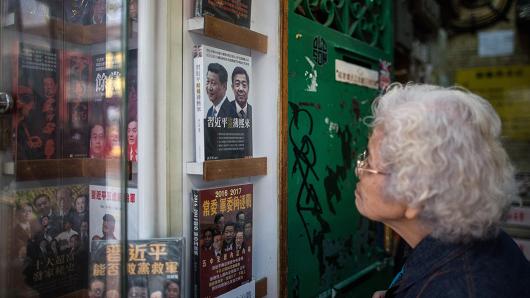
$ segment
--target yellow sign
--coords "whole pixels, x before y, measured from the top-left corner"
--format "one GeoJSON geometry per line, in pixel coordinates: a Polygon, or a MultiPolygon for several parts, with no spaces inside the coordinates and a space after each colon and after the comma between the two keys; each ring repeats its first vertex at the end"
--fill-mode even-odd
{"type": "Polygon", "coordinates": [[[456,83],[469,90],[480,95],[490,102],[501,118],[503,130],[502,135],[509,139],[521,141],[530,140],[530,66],[522,65],[518,66],[479,67],[475,68],[463,69],[456,72],[456,83]]]}

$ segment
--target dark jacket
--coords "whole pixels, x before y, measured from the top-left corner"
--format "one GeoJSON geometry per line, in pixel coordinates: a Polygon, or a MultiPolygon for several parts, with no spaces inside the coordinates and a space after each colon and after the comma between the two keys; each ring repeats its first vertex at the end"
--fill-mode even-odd
{"type": "MultiPolygon", "coordinates": [[[[237,117],[235,108],[228,99],[226,96],[225,99],[223,103],[219,109],[218,115],[216,116],[221,118],[228,117],[236,118],[237,117]]],[[[213,106],[209,108],[207,113],[207,117],[213,117],[213,112],[214,108],[213,106]]]]}
{"type": "MultiPolygon", "coordinates": [[[[251,119],[252,121],[252,107],[251,105],[247,103],[247,111],[245,117],[247,119],[251,119]]],[[[240,116],[237,112],[237,103],[235,100],[231,102],[232,105],[237,117],[240,118],[241,118],[241,114],[240,116]]]]}
{"type": "Polygon", "coordinates": [[[530,264],[515,243],[504,231],[500,231],[499,235],[493,239],[477,241],[466,244],[456,244],[444,243],[429,236],[422,240],[407,259],[403,269],[403,274],[394,286],[387,291],[386,298],[395,297],[500,297],[530,297],[530,264]]]}

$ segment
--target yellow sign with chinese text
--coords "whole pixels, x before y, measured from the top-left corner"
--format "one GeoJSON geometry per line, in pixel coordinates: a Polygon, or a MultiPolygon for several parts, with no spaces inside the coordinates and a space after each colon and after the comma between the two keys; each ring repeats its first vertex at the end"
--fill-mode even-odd
{"type": "Polygon", "coordinates": [[[482,67],[457,70],[455,77],[455,83],[483,97],[491,103],[501,118],[503,130],[502,131],[503,137],[514,140],[521,141],[530,140],[530,66],[526,65],[482,67]]]}

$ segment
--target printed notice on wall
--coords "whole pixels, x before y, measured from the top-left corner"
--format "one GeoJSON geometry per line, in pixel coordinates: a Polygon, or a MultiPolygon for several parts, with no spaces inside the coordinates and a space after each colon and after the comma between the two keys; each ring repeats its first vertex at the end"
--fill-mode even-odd
{"type": "MultiPolygon", "coordinates": [[[[505,139],[524,141],[524,144],[529,144],[530,138],[530,104],[530,66],[524,65],[512,65],[508,66],[482,67],[475,68],[461,69],[457,70],[455,78],[456,83],[482,96],[490,102],[499,115],[502,121],[502,134],[505,139]]],[[[522,156],[526,159],[528,159],[527,149],[522,156]]]]}
{"type": "Polygon", "coordinates": [[[526,227],[530,227],[530,208],[526,207],[518,207],[512,206],[506,216],[506,223],[508,224],[526,226],[526,227]]]}
{"type": "Polygon", "coordinates": [[[498,31],[482,32],[478,33],[478,40],[479,44],[478,48],[479,56],[482,57],[488,57],[505,56],[513,54],[514,50],[514,31],[510,30],[496,30],[498,31]]]}
{"type": "Polygon", "coordinates": [[[335,77],[336,81],[357,85],[363,86],[374,89],[379,89],[378,80],[378,72],[374,70],[367,68],[363,67],[340,60],[336,59],[335,62],[335,77]]]}

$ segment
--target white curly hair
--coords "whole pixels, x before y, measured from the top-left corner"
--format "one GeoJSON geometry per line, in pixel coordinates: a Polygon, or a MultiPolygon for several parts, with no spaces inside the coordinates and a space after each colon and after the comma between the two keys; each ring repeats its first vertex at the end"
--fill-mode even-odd
{"type": "Polygon", "coordinates": [[[419,219],[432,230],[432,236],[445,241],[456,242],[464,242],[474,239],[486,238],[497,233],[499,224],[511,203],[518,200],[513,168],[500,141],[501,121],[491,105],[486,100],[464,89],[412,84],[392,84],[387,90],[384,95],[375,100],[372,107],[373,113],[373,127],[382,130],[383,134],[380,150],[383,169],[390,173],[384,191],[391,198],[421,209],[419,219]]]}

